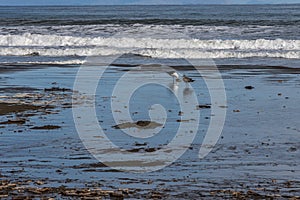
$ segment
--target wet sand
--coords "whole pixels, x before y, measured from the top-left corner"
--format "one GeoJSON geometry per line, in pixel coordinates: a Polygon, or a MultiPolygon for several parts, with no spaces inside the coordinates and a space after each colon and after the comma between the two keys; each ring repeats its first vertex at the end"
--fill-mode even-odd
{"type": "MultiPolygon", "coordinates": [[[[87,151],[76,132],[71,109],[72,89],[77,67],[35,66],[20,70],[19,66],[11,66],[0,71],[1,92],[0,103],[0,166],[0,198],[46,197],[51,198],[75,198],[98,199],[98,197],[115,199],[138,198],[166,199],[199,198],[221,199],[228,198],[245,199],[262,198],[300,198],[300,129],[299,124],[300,74],[299,69],[281,67],[227,66],[220,66],[227,93],[227,114],[225,126],[221,137],[211,153],[203,159],[197,158],[199,149],[210,120],[213,115],[209,106],[211,103],[202,78],[196,71],[182,67],[177,68],[181,74],[186,74],[196,80],[192,85],[196,90],[200,103],[193,108],[201,110],[200,128],[192,145],[179,160],[159,171],[141,174],[137,174],[117,171],[104,165],[98,161],[87,151]]],[[[113,97],[98,92],[99,100],[97,104],[99,123],[105,128],[108,135],[118,143],[120,139],[119,130],[112,127],[118,125],[109,116],[110,109],[103,106],[113,97]]],[[[128,151],[156,151],[169,137],[162,141],[133,140],[125,144],[128,151]]],[[[131,112],[137,122],[145,120],[148,114],[142,108],[145,101],[141,92],[140,99],[134,100],[134,106],[131,112]]],[[[168,110],[170,126],[167,131],[185,122],[180,117],[186,115],[172,105],[168,110]]],[[[115,66],[108,71],[110,76],[119,76],[127,68],[123,66],[115,66]]],[[[147,89],[155,93],[157,88],[151,86],[147,89]]],[[[190,89],[186,89],[184,95],[190,95],[190,89]]],[[[170,99],[162,98],[167,105],[170,99]]],[[[107,81],[108,87],[111,82],[107,81]]]]}

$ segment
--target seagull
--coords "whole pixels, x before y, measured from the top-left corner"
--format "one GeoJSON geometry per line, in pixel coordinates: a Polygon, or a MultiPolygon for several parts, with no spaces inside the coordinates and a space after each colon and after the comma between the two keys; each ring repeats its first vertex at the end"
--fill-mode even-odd
{"type": "Polygon", "coordinates": [[[186,84],[190,82],[194,82],[196,80],[191,79],[193,78],[188,77],[185,75],[183,75],[183,80],[186,84]]]}
{"type": "Polygon", "coordinates": [[[180,81],[179,76],[179,74],[175,71],[171,71],[166,73],[170,74],[169,75],[173,77],[173,83],[175,79],[175,77],[177,82],[180,81]]]}

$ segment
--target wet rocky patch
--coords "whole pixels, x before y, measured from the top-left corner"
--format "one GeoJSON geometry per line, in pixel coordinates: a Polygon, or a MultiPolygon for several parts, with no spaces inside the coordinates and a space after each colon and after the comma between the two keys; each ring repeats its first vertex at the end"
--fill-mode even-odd
{"type": "Polygon", "coordinates": [[[154,129],[158,127],[162,126],[164,125],[153,121],[146,121],[140,120],[142,121],[130,122],[129,122],[118,124],[114,126],[112,126],[112,128],[119,129],[135,128],[144,129],[154,129]]]}
{"type": "Polygon", "coordinates": [[[38,110],[44,108],[41,106],[31,105],[29,104],[19,103],[1,102],[0,105],[0,115],[4,115],[12,113],[17,113],[21,112],[30,111],[38,110]]]}
{"type": "Polygon", "coordinates": [[[29,184],[35,181],[30,180],[23,182],[11,182],[7,180],[0,180],[0,198],[3,199],[7,198],[18,199],[49,199],[53,198],[54,199],[100,199],[104,198],[113,199],[123,199],[134,193],[134,191],[127,189],[105,190],[98,188],[68,188],[64,186],[56,187],[39,187],[44,184],[45,183],[35,184],[39,186],[38,187],[34,187],[29,184]]]}
{"type": "Polygon", "coordinates": [[[29,129],[36,130],[47,130],[60,129],[61,127],[62,126],[52,125],[46,125],[42,126],[36,126],[29,129]]]}
{"type": "MultiPolygon", "coordinates": [[[[0,97],[0,124],[5,128],[6,126],[31,127],[30,130],[52,130],[61,128],[61,126],[55,125],[35,125],[38,123],[36,119],[35,120],[31,120],[33,117],[38,116],[45,119],[47,115],[53,114],[57,114],[63,109],[72,108],[72,98],[73,90],[67,88],[53,87],[41,89],[36,88],[18,87],[16,88],[12,87],[10,88],[4,88],[0,89],[3,93],[0,97]]],[[[19,132],[24,132],[22,131],[16,131],[19,132]]]]}

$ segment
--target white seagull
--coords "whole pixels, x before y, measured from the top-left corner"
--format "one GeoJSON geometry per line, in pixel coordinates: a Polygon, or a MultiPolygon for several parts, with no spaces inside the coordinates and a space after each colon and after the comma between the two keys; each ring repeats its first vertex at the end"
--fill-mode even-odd
{"type": "Polygon", "coordinates": [[[177,82],[180,81],[179,76],[179,74],[175,71],[171,71],[166,73],[170,74],[169,75],[173,77],[173,83],[175,79],[175,77],[177,82]]]}

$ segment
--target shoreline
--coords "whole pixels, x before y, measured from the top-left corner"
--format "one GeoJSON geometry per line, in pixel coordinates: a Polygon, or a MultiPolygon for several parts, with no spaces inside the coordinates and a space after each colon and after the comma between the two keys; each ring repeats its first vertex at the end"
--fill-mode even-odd
{"type": "MultiPolygon", "coordinates": [[[[5,105],[0,112],[0,136],[2,143],[0,147],[1,152],[0,191],[1,195],[7,195],[41,197],[63,198],[76,197],[95,197],[99,195],[104,197],[131,198],[173,198],[178,199],[186,197],[195,198],[299,198],[300,173],[299,167],[299,129],[296,110],[299,97],[299,68],[272,67],[268,69],[248,68],[233,69],[227,66],[220,70],[224,81],[228,98],[227,117],[222,136],[212,152],[204,159],[198,160],[196,156],[211,115],[210,109],[204,109],[201,115],[200,129],[190,149],[177,161],[160,171],[143,174],[136,174],[120,172],[102,165],[85,149],[74,127],[71,109],[71,99],[73,83],[78,67],[38,67],[34,66],[32,69],[15,72],[15,70],[0,72],[3,83],[1,87],[1,102],[0,106],[5,105]],[[9,123],[18,118],[26,120],[19,123],[9,123]],[[41,104],[50,105],[48,109],[41,110],[41,104]],[[48,125],[57,126],[57,129],[47,129],[48,125]],[[254,86],[252,90],[247,90],[244,86],[254,86]],[[30,129],[34,127],[47,127],[44,129],[30,129]],[[21,193],[16,189],[21,186],[21,193]],[[31,77],[42,77],[36,80],[31,77]],[[20,107],[20,102],[25,104],[20,107]]],[[[194,71],[183,67],[176,69],[183,74],[187,74],[196,80],[192,86],[200,91],[201,103],[208,103],[207,92],[203,90],[202,78],[194,71]]],[[[106,116],[110,114],[106,109],[99,107],[99,120],[105,121],[107,127],[117,125],[106,116]]],[[[170,120],[173,127],[177,125],[178,114],[177,110],[172,108],[170,120]]],[[[114,76],[119,76],[123,71],[124,67],[115,67],[108,72],[114,76]]],[[[109,133],[113,140],[118,138],[119,131],[110,127],[109,133]]],[[[142,101],[134,100],[135,106],[143,106],[142,101]]],[[[136,117],[145,117],[144,113],[138,110],[136,117]]],[[[97,94],[103,98],[103,103],[108,98],[105,94],[97,94]]],[[[130,141],[129,148],[136,148],[134,141],[130,141]]],[[[150,91],[156,92],[156,87],[150,87],[150,91]]]]}

